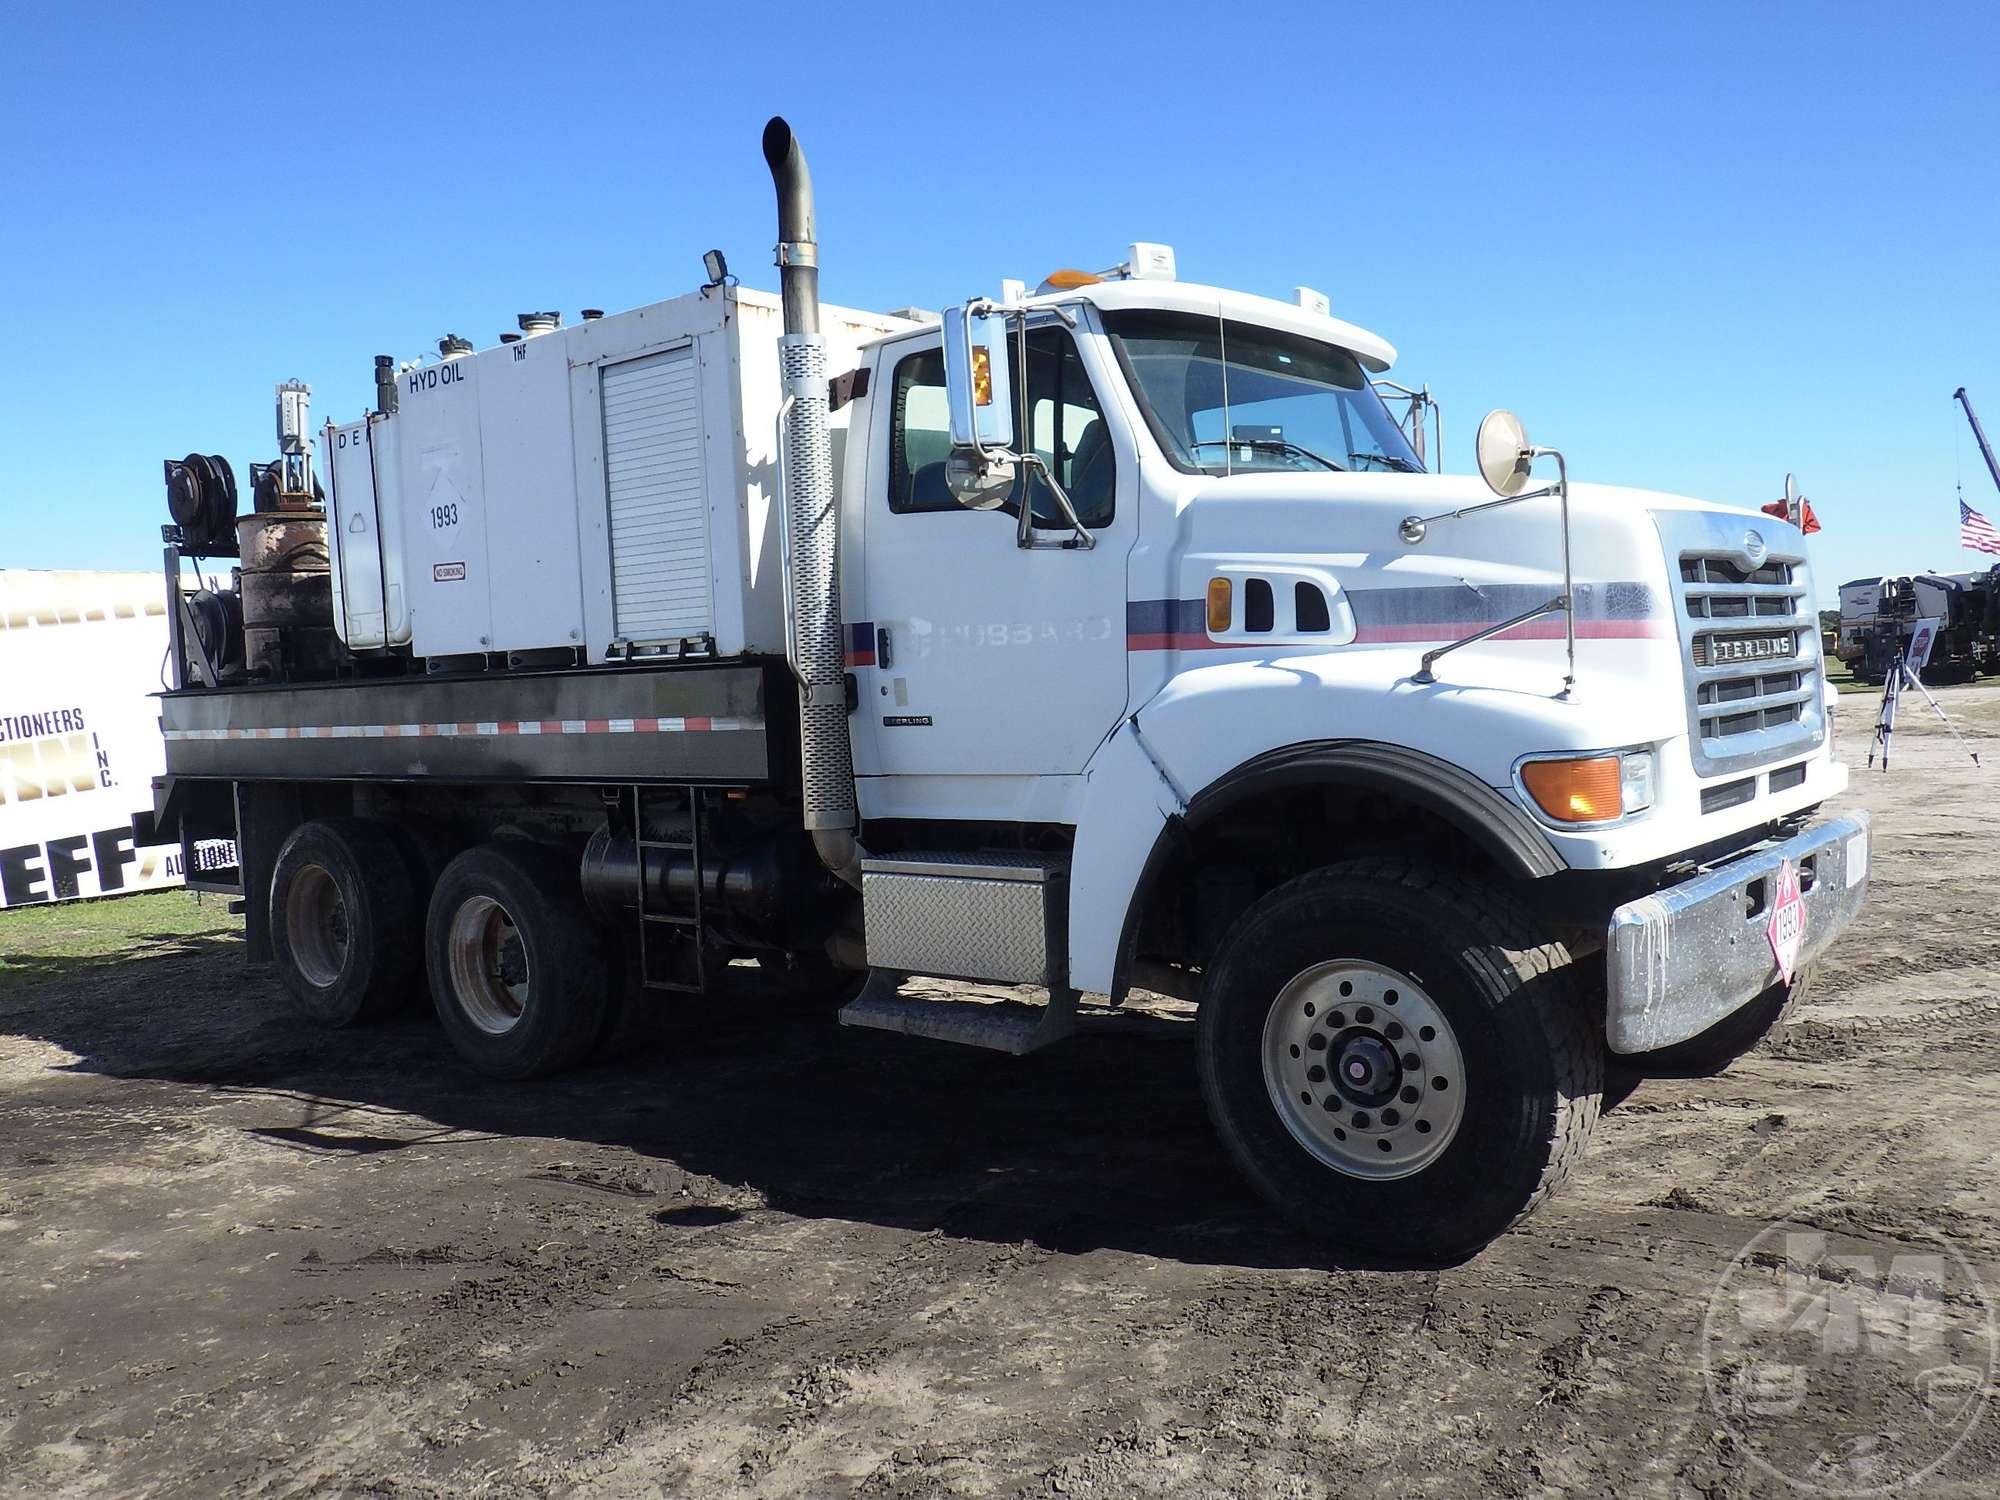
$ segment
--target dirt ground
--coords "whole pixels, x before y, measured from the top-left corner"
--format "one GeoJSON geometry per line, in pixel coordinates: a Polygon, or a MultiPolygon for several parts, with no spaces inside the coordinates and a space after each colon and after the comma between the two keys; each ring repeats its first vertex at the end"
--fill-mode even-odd
{"type": "MultiPolygon", "coordinates": [[[[1783,1035],[1718,1079],[1619,1083],[1587,1159],[1556,1201],[1469,1263],[1439,1272],[1359,1265],[1284,1232],[1242,1188],[1204,1123],[1184,1013],[1107,1014],[1054,1054],[1019,1060],[836,1027],[829,1019],[741,1007],[633,1023],[614,1065],[536,1086],[497,1087],[460,1068],[425,1019],[327,1037],[296,1026],[230,926],[141,939],[123,955],[26,958],[0,988],[0,1493],[203,1496],[688,1495],[1760,1495],[1780,1491],[1710,1404],[1699,1358],[1705,1309],[1732,1256],[1774,1218],[1817,1227],[1856,1252],[1893,1256],[1935,1227],[2000,1292],[2000,919],[1994,809],[2000,765],[1977,771],[1916,704],[1889,776],[1862,771],[1873,700],[1847,697],[1839,721],[1857,802],[1877,814],[1872,906],[1825,961],[1813,1000],[1783,1035]]],[[[2000,1469],[2000,1414],[1991,1414],[1921,1493],[1989,1497],[2000,1469]]],[[[1820,1406],[1830,1440],[1878,1395],[1879,1370],[1858,1354],[1820,1406]]],[[[1940,693],[1982,748],[2000,762],[2000,689],[1940,693]]]]}

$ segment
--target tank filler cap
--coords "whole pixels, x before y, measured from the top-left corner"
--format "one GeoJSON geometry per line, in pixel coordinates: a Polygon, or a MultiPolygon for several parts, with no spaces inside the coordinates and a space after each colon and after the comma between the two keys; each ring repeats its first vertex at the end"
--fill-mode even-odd
{"type": "Polygon", "coordinates": [[[517,314],[517,323],[522,333],[532,337],[556,330],[561,327],[561,316],[559,312],[543,311],[517,314]]]}

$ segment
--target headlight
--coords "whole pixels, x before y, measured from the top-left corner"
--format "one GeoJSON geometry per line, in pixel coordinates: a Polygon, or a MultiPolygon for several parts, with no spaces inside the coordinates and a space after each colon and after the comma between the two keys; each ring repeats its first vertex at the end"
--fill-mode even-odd
{"type": "Polygon", "coordinates": [[[1563,823],[1590,824],[1612,822],[1650,808],[1656,798],[1656,757],[1652,748],[1624,752],[1523,761],[1519,769],[1520,784],[1539,809],[1552,820],[1563,823]]]}

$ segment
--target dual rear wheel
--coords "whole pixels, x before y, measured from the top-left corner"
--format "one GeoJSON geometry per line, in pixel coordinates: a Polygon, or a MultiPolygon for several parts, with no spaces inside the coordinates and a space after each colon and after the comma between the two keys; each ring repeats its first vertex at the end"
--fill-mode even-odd
{"type": "Polygon", "coordinates": [[[379,1019],[414,1002],[426,982],[442,1026],[455,1048],[472,1066],[492,1076],[516,1079],[552,1072],[580,1061],[602,1038],[615,1009],[609,961],[576,890],[573,871],[558,854],[522,840],[500,840],[459,853],[430,881],[425,853],[384,824],[357,818],[311,820],[292,832],[274,864],[269,917],[274,957],[287,989],[305,1014],[323,1024],[342,1027],[379,1019]]]}

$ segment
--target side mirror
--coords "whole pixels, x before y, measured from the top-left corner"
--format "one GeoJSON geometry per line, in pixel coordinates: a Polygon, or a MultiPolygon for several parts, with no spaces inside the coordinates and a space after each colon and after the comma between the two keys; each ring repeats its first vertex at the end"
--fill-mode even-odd
{"type": "Polygon", "coordinates": [[[1512,412],[1501,409],[1488,412],[1477,430],[1476,447],[1478,467],[1485,482],[1498,496],[1511,497],[1519,494],[1527,482],[1534,454],[1521,423],[1512,412]]]}
{"type": "Polygon", "coordinates": [[[1007,324],[1004,314],[977,299],[962,306],[949,308],[942,313],[942,333],[951,452],[946,462],[945,484],[956,501],[969,509],[990,510],[1004,505],[1014,490],[1018,465],[1010,451],[1013,407],[1006,350],[1007,324]]]}
{"type": "Polygon", "coordinates": [[[985,453],[973,448],[954,448],[945,459],[944,477],[947,490],[958,504],[967,509],[982,511],[998,509],[1007,503],[1015,491],[1018,466],[1011,457],[985,453]]]}
{"type": "Polygon", "coordinates": [[[955,448],[1006,448],[1012,441],[1013,413],[1006,348],[1007,322],[1002,312],[988,304],[977,301],[945,310],[941,318],[951,446],[955,448]]]}

